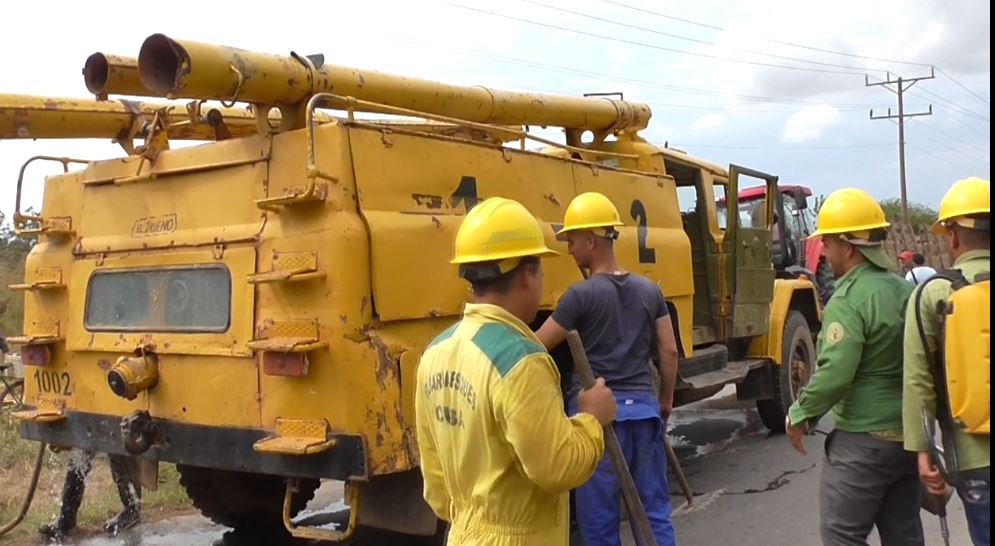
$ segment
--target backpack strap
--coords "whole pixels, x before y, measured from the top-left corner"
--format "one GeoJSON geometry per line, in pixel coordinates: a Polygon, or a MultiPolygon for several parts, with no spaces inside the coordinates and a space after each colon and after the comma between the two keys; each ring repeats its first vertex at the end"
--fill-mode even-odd
{"type": "MultiPolygon", "coordinates": [[[[938,273],[928,279],[918,287],[915,297],[915,315],[921,342],[926,353],[932,360],[932,367],[937,388],[944,384],[945,377],[936,377],[937,373],[943,374],[942,366],[943,342],[941,332],[937,331],[937,347],[935,351],[930,352],[922,315],[922,299],[928,285],[936,281],[943,280],[950,282],[952,290],[957,290],[970,284],[960,269],[950,269],[938,273]]],[[[947,300],[942,300],[937,303],[937,311],[941,325],[947,310],[947,300]]],[[[938,417],[939,415],[939,395],[945,396],[945,389],[938,389],[938,417]]]]}
{"type": "Polygon", "coordinates": [[[953,437],[955,427],[951,413],[946,385],[946,374],[944,358],[944,340],[943,331],[948,302],[944,300],[937,302],[938,323],[939,328],[936,334],[936,351],[930,352],[922,315],[922,300],[923,294],[930,283],[941,279],[950,282],[953,291],[970,284],[959,269],[951,269],[936,274],[919,286],[915,296],[915,316],[919,335],[933,377],[936,396],[936,418],[943,432],[944,454],[946,461],[948,483],[956,484],[959,480],[958,466],[959,462],[953,437]]]}

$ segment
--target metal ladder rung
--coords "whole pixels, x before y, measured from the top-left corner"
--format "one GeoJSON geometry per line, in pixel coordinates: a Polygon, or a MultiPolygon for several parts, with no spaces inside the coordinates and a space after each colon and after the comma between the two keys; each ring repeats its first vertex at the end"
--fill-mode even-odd
{"type": "Polygon", "coordinates": [[[296,270],[277,270],[249,275],[247,281],[251,284],[284,283],[282,282],[297,282],[316,279],[320,279],[326,276],[323,271],[317,271],[310,269],[300,269],[296,270]]]}
{"type": "Polygon", "coordinates": [[[327,347],[328,342],[310,338],[283,338],[277,337],[250,341],[247,345],[249,349],[261,351],[292,353],[298,353],[307,352],[327,347]]]}
{"type": "Polygon", "coordinates": [[[8,286],[9,289],[15,291],[55,290],[67,288],[64,283],[51,281],[38,281],[31,283],[13,284],[8,286]]]}

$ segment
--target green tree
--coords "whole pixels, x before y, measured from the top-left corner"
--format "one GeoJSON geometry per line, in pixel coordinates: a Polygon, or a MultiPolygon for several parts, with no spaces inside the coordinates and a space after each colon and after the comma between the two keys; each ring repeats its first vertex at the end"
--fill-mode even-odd
{"type": "Polygon", "coordinates": [[[0,335],[7,336],[21,335],[22,331],[23,307],[23,293],[10,290],[9,285],[23,282],[25,260],[33,245],[33,241],[28,240],[17,237],[11,224],[7,222],[4,215],[0,211],[0,335]]]}
{"type": "Polygon", "coordinates": [[[822,207],[825,201],[826,197],[823,193],[813,198],[813,207],[814,212],[818,213],[822,207]]]}
{"type": "MultiPolygon", "coordinates": [[[[908,215],[910,224],[915,228],[932,225],[936,220],[938,216],[938,212],[925,205],[918,203],[910,202],[908,205],[908,215]]],[[[879,202],[885,213],[887,219],[891,222],[898,222],[902,220],[901,209],[901,201],[897,198],[890,198],[879,202]]]]}

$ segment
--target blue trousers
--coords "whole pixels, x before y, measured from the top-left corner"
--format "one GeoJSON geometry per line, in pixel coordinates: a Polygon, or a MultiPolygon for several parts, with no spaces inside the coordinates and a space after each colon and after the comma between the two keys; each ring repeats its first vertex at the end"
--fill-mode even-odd
{"type": "Polygon", "coordinates": [[[990,466],[982,469],[972,470],[962,472],[962,483],[958,484],[957,490],[964,506],[971,539],[975,546],[990,546],[990,466]]]}
{"type": "MultiPolygon", "coordinates": [[[[664,422],[658,418],[617,421],[614,426],[624,456],[629,467],[659,546],[676,546],[676,540],[670,518],[671,509],[667,477],[666,455],[664,445],[664,422]]],[[[620,528],[621,489],[606,451],[591,479],[575,491],[576,518],[585,546],[621,546],[620,528]]]]}

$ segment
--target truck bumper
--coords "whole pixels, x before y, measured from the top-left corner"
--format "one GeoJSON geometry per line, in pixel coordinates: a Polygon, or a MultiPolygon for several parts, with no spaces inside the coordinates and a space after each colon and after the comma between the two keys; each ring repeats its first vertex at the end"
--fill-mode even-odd
{"type": "MultiPolygon", "coordinates": [[[[266,430],[228,428],[185,424],[166,420],[152,419],[159,432],[159,440],[140,457],[179,464],[274,475],[343,480],[368,480],[364,442],[361,436],[334,435],[335,446],[321,453],[300,456],[256,453],[252,445],[269,434],[266,430]]],[[[72,447],[106,453],[129,455],[124,447],[121,430],[122,417],[78,412],[67,412],[65,419],[53,423],[21,422],[20,433],[24,439],[40,441],[53,445],[72,447]]]]}

